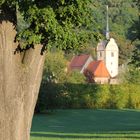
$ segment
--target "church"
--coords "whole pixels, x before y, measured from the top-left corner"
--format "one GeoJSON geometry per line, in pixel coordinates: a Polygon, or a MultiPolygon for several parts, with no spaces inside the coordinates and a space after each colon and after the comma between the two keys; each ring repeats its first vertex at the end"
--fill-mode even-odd
{"type": "Polygon", "coordinates": [[[90,63],[88,67],[85,70],[85,75],[87,78],[88,82],[93,82],[103,84],[108,83],[112,84],[116,84],[118,83],[118,79],[117,78],[118,74],[119,56],[119,51],[118,46],[114,38],[110,38],[109,28],[108,11],[108,5],[107,8],[107,15],[106,20],[107,18],[106,27],[106,39],[104,40],[100,40],[98,44],[97,45],[96,51],[97,55],[97,60],[90,63]]]}
{"type": "Polygon", "coordinates": [[[106,40],[102,40],[98,43],[97,48],[97,60],[103,60],[103,62],[104,62],[109,73],[111,77],[112,78],[116,77],[118,74],[118,66],[119,54],[119,50],[117,45],[115,41],[115,39],[111,38],[110,39],[109,30],[108,14],[108,5],[107,8],[107,20],[106,35],[106,40]]]}
{"type": "Polygon", "coordinates": [[[107,16],[106,35],[106,39],[104,40],[100,40],[98,44],[96,49],[97,59],[95,60],[91,59],[91,56],[83,55],[74,56],[70,64],[70,68],[73,69],[80,69],[80,73],[82,73],[86,76],[87,82],[92,83],[98,83],[103,84],[107,83],[112,84],[116,84],[118,83],[117,79],[118,73],[119,55],[119,50],[116,42],[114,38],[110,38],[109,28],[108,15],[108,5],[107,8],[107,16]]]}
{"type": "Polygon", "coordinates": [[[118,47],[114,39],[112,38],[108,39],[110,40],[104,41],[100,41],[97,46],[97,60],[102,60],[104,62],[107,69],[111,77],[112,78],[116,77],[118,74],[118,60],[119,52],[118,47]]]}

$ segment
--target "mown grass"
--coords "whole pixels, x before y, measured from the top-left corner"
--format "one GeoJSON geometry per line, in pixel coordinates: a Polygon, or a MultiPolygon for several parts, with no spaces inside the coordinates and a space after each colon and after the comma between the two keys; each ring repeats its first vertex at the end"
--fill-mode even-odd
{"type": "Polygon", "coordinates": [[[42,115],[35,115],[33,121],[31,135],[31,140],[75,140],[73,139],[80,140],[92,140],[96,139],[101,140],[125,140],[130,139],[128,140],[140,139],[140,110],[86,110],[83,109],[79,110],[57,110],[51,113],[42,115]]]}

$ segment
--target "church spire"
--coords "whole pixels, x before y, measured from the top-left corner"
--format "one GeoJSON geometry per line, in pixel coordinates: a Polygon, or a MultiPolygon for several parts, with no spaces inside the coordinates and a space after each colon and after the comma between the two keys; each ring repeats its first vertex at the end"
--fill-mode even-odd
{"type": "Polygon", "coordinates": [[[106,5],[107,14],[106,15],[106,21],[107,19],[106,24],[106,39],[109,40],[110,39],[109,32],[109,22],[108,9],[108,5],[106,5]]]}

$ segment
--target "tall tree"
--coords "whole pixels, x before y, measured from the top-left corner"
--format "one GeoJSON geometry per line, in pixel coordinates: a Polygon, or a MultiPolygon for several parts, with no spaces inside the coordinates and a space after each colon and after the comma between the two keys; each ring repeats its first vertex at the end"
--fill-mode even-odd
{"type": "Polygon", "coordinates": [[[34,109],[38,94],[39,87],[40,85],[45,55],[42,55],[45,49],[49,47],[55,47],[59,48],[63,50],[76,49],[84,43],[88,42],[92,35],[96,37],[96,33],[89,31],[89,27],[92,22],[92,11],[90,6],[92,1],[88,0],[46,0],[42,1],[34,0],[2,0],[0,3],[0,82],[1,80],[0,87],[0,129],[0,140],[29,140],[30,134],[31,123],[33,115],[34,109]],[[18,25],[18,29],[17,27],[19,18],[17,17],[17,13],[19,13],[26,24],[22,30],[18,25]],[[17,29],[18,33],[14,30],[17,29]]]}
{"type": "Polygon", "coordinates": [[[131,39],[133,44],[136,46],[134,50],[133,51],[133,55],[132,55],[130,64],[134,66],[136,68],[140,68],[140,1],[138,0],[134,0],[135,4],[136,3],[138,11],[138,18],[139,16],[138,20],[134,21],[134,22],[131,28],[130,29],[130,39],[131,39]]]}
{"type": "Polygon", "coordinates": [[[136,7],[136,3],[133,2],[133,0],[126,0],[128,1],[120,0],[98,0],[98,3],[96,0],[92,0],[97,2],[96,6],[98,10],[95,11],[94,16],[95,14],[97,15],[96,17],[98,22],[98,26],[100,26],[100,29],[103,34],[105,34],[106,24],[106,12],[105,5],[108,5],[109,7],[109,24],[110,36],[114,38],[115,38],[116,41],[119,47],[119,63],[122,64],[123,64],[130,59],[132,53],[133,47],[133,45],[132,45],[129,37],[127,36],[130,36],[130,30],[128,33],[129,28],[132,26],[133,22],[137,20],[138,19],[137,12],[138,14],[138,10],[136,7]]]}
{"type": "Polygon", "coordinates": [[[138,18],[139,16],[138,20],[134,21],[134,22],[131,28],[130,29],[130,38],[132,41],[132,42],[135,46],[135,48],[134,48],[132,56],[129,63],[130,66],[128,76],[129,79],[128,80],[134,83],[139,84],[140,82],[139,78],[140,80],[140,27],[139,29],[140,25],[140,1],[138,0],[133,0],[134,2],[135,3],[136,3],[138,11],[138,18]]]}

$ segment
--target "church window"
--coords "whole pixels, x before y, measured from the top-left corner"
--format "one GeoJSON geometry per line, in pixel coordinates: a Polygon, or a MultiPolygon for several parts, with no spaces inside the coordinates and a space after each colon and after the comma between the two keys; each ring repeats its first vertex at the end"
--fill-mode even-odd
{"type": "Polygon", "coordinates": [[[114,53],[112,51],[111,53],[111,57],[114,57],[114,53]]]}
{"type": "Polygon", "coordinates": [[[102,52],[100,52],[100,57],[102,57],[102,52]]]}

